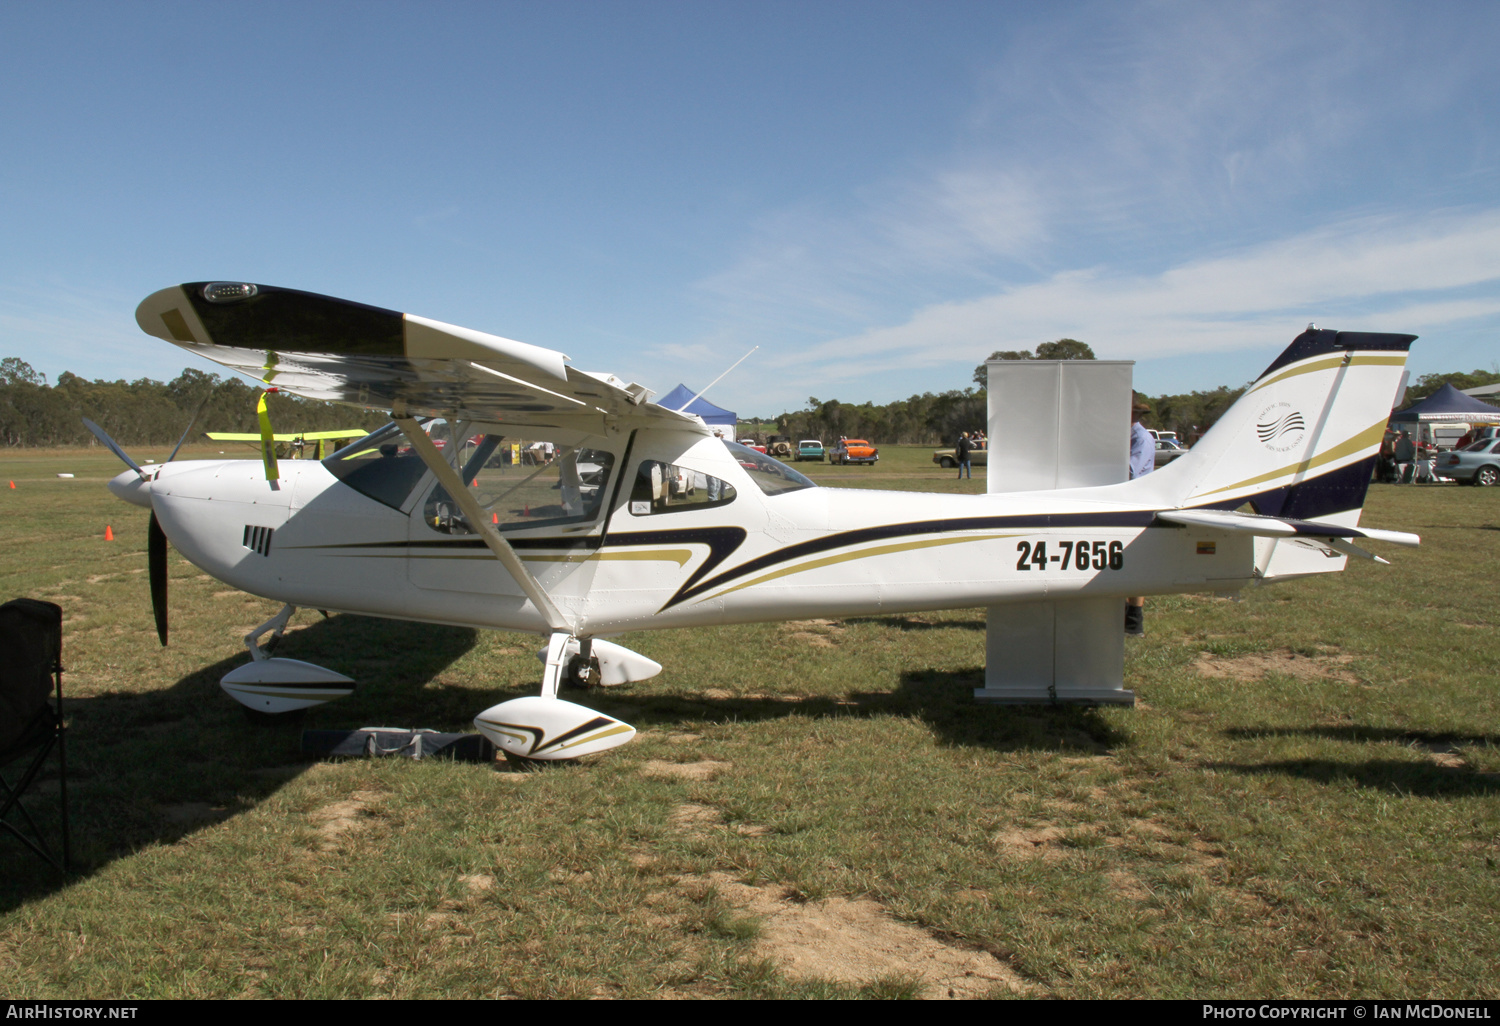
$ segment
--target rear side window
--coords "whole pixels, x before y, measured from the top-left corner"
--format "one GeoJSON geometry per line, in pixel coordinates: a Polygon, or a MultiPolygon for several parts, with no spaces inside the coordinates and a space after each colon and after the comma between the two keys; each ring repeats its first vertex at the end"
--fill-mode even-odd
{"type": "Polygon", "coordinates": [[[736,492],[733,486],[719,479],[684,467],[651,460],[641,462],[630,497],[629,508],[631,514],[637,516],[701,509],[725,505],[734,500],[736,492]]]}

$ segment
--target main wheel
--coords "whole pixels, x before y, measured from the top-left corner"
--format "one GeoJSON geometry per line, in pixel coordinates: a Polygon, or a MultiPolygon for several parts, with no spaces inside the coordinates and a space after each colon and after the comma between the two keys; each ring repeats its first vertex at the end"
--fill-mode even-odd
{"type": "Polygon", "coordinates": [[[1500,468],[1493,466],[1486,466],[1478,469],[1474,477],[1475,484],[1482,487],[1486,487],[1493,486],[1500,482],[1500,468]]]}
{"type": "Polygon", "coordinates": [[[579,689],[587,689],[596,685],[599,679],[599,666],[597,658],[586,659],[581,653],[572,657],[568,663],[565,681],[568,686],[579,689]]]}

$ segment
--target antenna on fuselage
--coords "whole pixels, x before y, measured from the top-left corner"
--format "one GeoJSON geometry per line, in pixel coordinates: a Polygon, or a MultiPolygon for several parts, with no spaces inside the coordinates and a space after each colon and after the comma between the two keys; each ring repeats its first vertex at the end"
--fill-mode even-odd
{"type": "Polygon", "coordinates": [[[748,352],[711,382],[702,390],[695,394],[685,403],[674,412],[682,413],[690,405],[726,376],[760,347],[756,345],[748,352]]]}

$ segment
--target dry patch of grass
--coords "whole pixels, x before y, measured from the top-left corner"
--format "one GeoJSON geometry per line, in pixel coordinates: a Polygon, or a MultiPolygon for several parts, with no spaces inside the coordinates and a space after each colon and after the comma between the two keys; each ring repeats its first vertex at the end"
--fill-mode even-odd
{"type": "Polygon", "coordinates": [[[814,648],[835,648],[846,629],[842,622],[829,619],[811,619],[785,622],[786,638],[814,648]]]}
{"type": "Polygon", "coordinates": [[[1245,682],[1260,681],[1270,674],[1283,674],[1303,680],[1322,679],[1348,683],[1357,683],[1359,678],[1345,668],[1354,658],[1343,653],[1322,653],[1311,656],[1283,648],[1274,651],[1250,653],[1234,656],[1220,656],[1210,652],[1201,652],[1192,665],[1196,672],[1207,677],[1245,682]]]}
{"type": "Polygon", "coordinates": [[[793,980],[823,980],[865,988],[885,981],[907,981],[922,998],[979,998],[999,989],[1022,994],[1035,990],[1012,967],[986,951],[956,943],[893,917],[883,905],[870,899],[833,897],[810,902],[779,884],[751,886],[722,873],[714,873],[705,878],[685,877],[678,885],[687,890],[711,887],[724,900],[758,918],[760,930],[751,955],[770,961],[793,980]]]}
{"type": "Polygon", "coordinates": [[[705,759],[692,762],[671,762],[660,760],[649,760],[641,766],[640,771],[643,776],[663,779],[710,780],[732,767],[732,763],[711,759],[705,759]]]}
{"type": "Polygon", "coordinates": [[[327,804],[313,811],[309,816],[318,836],[318,850],[329,852],[337,850],[342,842],[354,835],[364,832],[374,825],[377,814],[376,809],[385,797],[381,792],[360,789],[345,799],[327,804]]]}

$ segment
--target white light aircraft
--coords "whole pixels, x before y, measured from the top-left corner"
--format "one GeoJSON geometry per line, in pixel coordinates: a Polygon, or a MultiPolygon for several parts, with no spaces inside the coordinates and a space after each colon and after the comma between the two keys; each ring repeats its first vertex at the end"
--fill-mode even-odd
{"type": "Polygon", "coordinates": [[[604,638],[633,630],[1183,592],[1235,592],[1250,584],[1342,569],[1349,555],[1380,560],[1355,544],[1364,538],[1415,546],[1416,535],[1357,527],[1376,455],[1414,336],[1310,329],[1298,336],[1190,452],[1147,477],[1102,487],[985,496],[820,488],[796,471],[749,448],[715,438],[698,418],[654,405],[644,386],[570,367],[562,353],[419,317],[284,288],[210,281],[167,288],[142,301],[135,316],[143,331],[291,393],[390,413],[392,424],[322,460],[281,464],[276,478],[251,460],[173,462],[143,470],[108,442],[131,467],[109,485],[117,496],[152,510],[149,564],[159,633],[166,644],[166,539],[197,567],[235,587],[286,605],[245,640],[253,661],[224,677],[224,689],[252,710],[279,715],[348,694],[354,682],[329,670],[266,653],[298,606],[546,636],[541,696],[512,699],[478,714],[476,726],[510,756],[535,759],[569,759],[624,744],[636,733],[627,723],[558,697],[559,685],[617,684],[649,678],[662,667],[604,638]]]}

